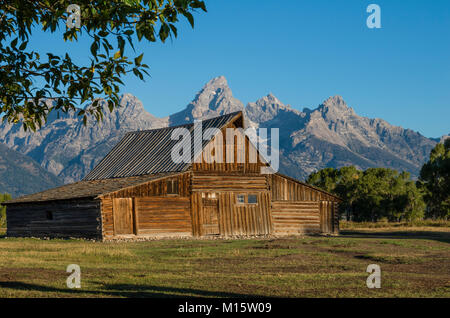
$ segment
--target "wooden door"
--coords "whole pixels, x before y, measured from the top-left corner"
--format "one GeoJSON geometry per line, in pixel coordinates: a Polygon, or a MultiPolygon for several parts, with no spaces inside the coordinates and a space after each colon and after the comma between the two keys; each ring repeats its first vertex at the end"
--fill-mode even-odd
{"type": "Polygon", "coordinates": [[[121,198],[117,199],[113,199],[114,228],[114,235],[121,235],[132,234],[134,233],[133,226],[133,207],[131,198],[121,198]]]}
{"type": "Polygon", "coordinates": [[[202,199],[202,203],[203,207],[202,212],[202,235],[220,235],[219,227],[218,212],[218,199],[202,199]]]}

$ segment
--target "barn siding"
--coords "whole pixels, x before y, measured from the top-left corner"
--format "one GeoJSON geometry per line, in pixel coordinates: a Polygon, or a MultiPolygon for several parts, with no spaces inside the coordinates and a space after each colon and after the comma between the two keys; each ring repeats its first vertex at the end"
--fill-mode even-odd
{"type": "Polygon", "coordinates": [[[137,235],[178,236],[188,236],[192,234],[191,222],[190,203],[189,198],[181,197],[145,197],[135,199],[135,207],[138,221],[137,222],[137,235]]]}
{"type": "Polygon", "coordinates": [[[246,191],[265,191],[269,189],[265,175],[257,174],[222,174],[218,173],[214,174],[210,173],[203,173],[197,172],[192,174],[192,192],[216,192],[239,191],[245,190],[246,191]]]}
{"type": "Polygon", "coordinates": [[[81,199],[77,200],[73,200],[42,202],[11,204],[7,206],[7,236],[12,237],[58,237],[63,238],[74,237],[93,238],[97,239],[102,237],[100,206],[100,202],[92,199],[81,199]],[[48,213],[51,213],[53,219],[48,219],[48,213]]]}
{"type": "Polygon", "coordinates": [[[258,198],[258,204],[236,204],[236,194],[247,194],[250,192],[235,192],[221,193],[219,196],[219,226],[221,234],[225,236],[242,235],[269,235],[272,231],[272,225],[269,192],[251,193],[249,194],[257,194],[258,198]]]}
{"type": "Polygon", "coordinates": [[[339,230],[339,222],[337,210],[338,198],[321,191],[295,181],[289,178],[274,174],[269,177],[269,182],[271,186],[272,201],[272,211],[274,223],[274,233],[279,235],[313,233],[338,234],[339,230]]]}
{"type": "Polygon", "coordinates": [[[114,227],[113,210],[113,206],[112,199],[110,198],[105,198],[101,200],[102,226],[102,233],[104,238],[110,237],[114,236],[114,227]]]}
{"type": "Polygon", "coordinates": [[[190,172],[188,172],[148,182],[137,186],[131,187],[107,194],[101,198],[102,204],[102,217],[103,235],[106,240],[115,236],[114,228],[113,199],[124,198],[132,198],[134,207],[135,235],[183,235],[192,234],[191,230],[190,199],[189,195],[190,189],[190,172]],[[176,179],[178,186],[178,194],[167,194],[167,181],[172,181],[176,179]]]}
{"type": "Polygon", "coordinates": [[[289,178],[284,177],[280,175],[274,174],[269,176],[270,180],[269,181],[272,192],[272,197],[273,201],[338,201],[335,197],[328,194],[322,191],[313,188],[295,181],[289,178]]]}
{"type": "Polygon", "coordinates": [[[178,180],[178,195],[184,197],[189,197],[190,179],[190,173],[188,172],[172,176],[171,176],[147,182],[137,186],[125,188],[118,191],[113,192],[106,195],[102,196],[103,199],[108,198],[120,198],[139,197],[162,196],[167,196],[167,180],[178,180]]]}
{"type": "Polygon", "coordinates": [[[321,233],[330,233],[339,234],[339,224],[338,209],[338,205],[336,202],[324,201],[320,201],[320,217],[321,233]]]}
{"type": "Polygon", "coordinates": [[[274,201],[272,204],[272,212],[274,227],[274,233],[278,235],[300,234],[315,233],[321,232],[321,221],[319,213],[320,206],[320,202],[312,201],[293,201],[289,202],[283,201],[274,201]]]}
{"type": "Polygon", "coordinates": [[[199,163],[195,162],[191,165],[194,172],[228,172],[251,173],[259,173],[262,167],[268,165],[263,162],[254,145],[250,142],[249,138],[241,133],[239,133],[235,136],[233,144],[227,144],[227,128],[241,128],[243,127],[232,123],[221,129],[223,138],[221,139],[216,137],[211,140],[203,150],[201,154],[201,159],[199,163]],[[256,153],[256,160],[251,160],[251,154],[256,153]],[[222,158],[222,162],[213,158],[222,158]]]}
{"type": "Polygon", "coordinates": [[[214,173],[194,172],[192,178],[192,191],[191,200],[192,204],[193,236],[203,236],[202,226],[203,214],[203,197],[209,194],[215,194],[218,201],[218,218],[220,235],[225,236],[248,235],[266,235],[272,233],[272,224],[270,206],[270,192],[268,191],[267,176],[259,174],[238,174],[226,173],[228,174],[214,173]],[[247,196],[251,194],[257,195],[258,199],[258,204],[237,204],[236,198],[239,193],[247,196]]]}

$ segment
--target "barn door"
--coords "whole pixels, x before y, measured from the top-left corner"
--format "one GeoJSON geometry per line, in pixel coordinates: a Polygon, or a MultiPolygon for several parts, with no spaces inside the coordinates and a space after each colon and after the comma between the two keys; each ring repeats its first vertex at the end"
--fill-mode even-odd
{"type": "Polygon", "coordinates": [[[132,234],[134,233],[133,228],[133,213],[132,198],[121,198],[117,199],[113,199],[114,228],[114,235],[121,235],[132,234]]]}
{"type": "Polygon", "coordinates": [[[203,205],[202,214],[202,235],[219,235],[220,233],[219,229],[218,210],[218,199],[203,198],[202,201],[203,205]]]}

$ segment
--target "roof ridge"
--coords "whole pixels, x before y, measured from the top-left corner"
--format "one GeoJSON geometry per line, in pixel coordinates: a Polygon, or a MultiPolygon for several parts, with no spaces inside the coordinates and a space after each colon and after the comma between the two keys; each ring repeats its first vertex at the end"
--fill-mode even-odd
{"type": "MultiPolygon", "coordinates": [[[[190,123],[183,124],[165,127],[163,127],[151,129],[142,130],[132,131],[127,132],[126,134],[136,134],[148,132],[157,131],[162,130],[179,128],[184,127],[188,127],[194,125],[194,122],[190,122],[190,123]]],[[[238,114],[238,113],[242,113],[242,111],[235,111],[237,112],[233,112],[218,116],[209,118],[201,121],[207,121],[214,120],[227,116],[234,116],[238,114]]]]}

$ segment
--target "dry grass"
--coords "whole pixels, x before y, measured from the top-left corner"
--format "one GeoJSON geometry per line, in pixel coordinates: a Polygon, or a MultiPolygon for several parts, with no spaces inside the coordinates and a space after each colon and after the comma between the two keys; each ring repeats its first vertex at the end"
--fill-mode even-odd
{"type": "Polygon", "coordinates": [[[377,222],[362,222],[340,221],[340,229],[364,229],[371,228],[369,229],[381,228],[398,229],[398,228],[415,230],[420,229],[424,229],[435,228],[433,229],[441,228],[445,231],[446,229],[450,228],[450,221],[440,220],[417,220],[419,221],[405,222],[389,222],[385,221],[377,222]]]}
{"type": "Polygon", "coordinates": [[[294,237],[254,240],[166,240],[143,242],[104,243],[78,240],[49,240],[0,238],[0,297],[170,297],[185,296],[218,297],[272,296],[289,297],[450,297],[450,228],[432,227],[433,231],[426,230],[414,231],[401,228],[390,230],[380,228],[359,230],[345,230],[340,237],[294,237]],[[82,273],[82,287],[79,291],[66,288],[66,266],[73,263],[80,264],[82,273]],[[367,264],[380,264],[382,272],[382,288],[374,290],[366,288],[367,264]]]}

